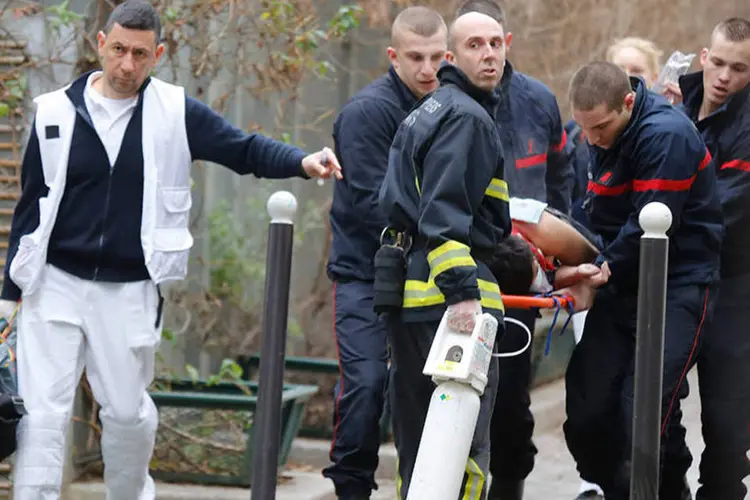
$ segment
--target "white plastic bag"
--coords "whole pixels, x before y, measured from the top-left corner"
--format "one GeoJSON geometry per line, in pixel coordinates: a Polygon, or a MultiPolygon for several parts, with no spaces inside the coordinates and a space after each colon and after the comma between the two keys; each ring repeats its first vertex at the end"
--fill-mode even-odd
{"type": "Polygon", "coordinates": [[[696,55],[692,53],[685,54],[679,51],[674,51],[662,68],[657,80],[653,85],[651,90],[657,93],[661,94],[667,89],[667,85],[671,83],[677,84],[679,77],[685,74],[689,71],[692,62],[696,55]]]}

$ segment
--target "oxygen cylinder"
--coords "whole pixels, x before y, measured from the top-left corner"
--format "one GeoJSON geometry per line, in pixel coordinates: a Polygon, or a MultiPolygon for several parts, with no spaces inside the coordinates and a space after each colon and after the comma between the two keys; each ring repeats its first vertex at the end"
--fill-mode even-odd
{"type": "Polygon", "coordinates": [[[437,386],[432,395],[409,488],[408,500],[438,499],[456,500],[459,496],[472,440],[479,414],[480,402],[479,394],[469,385],[460,382],[446,381],[437,386]]]}
{"type": "Polygon", "coordinates": [[[423,371],[424,375],[430,375],[437,386],[432,395],[406,500],[456,500],[459,496],[480,409],[480,396],[485,389],[498,323],[489,313],[477,314],[475,328],[471,334],[451,331],[444,316],[434,339],[423,371]]]}

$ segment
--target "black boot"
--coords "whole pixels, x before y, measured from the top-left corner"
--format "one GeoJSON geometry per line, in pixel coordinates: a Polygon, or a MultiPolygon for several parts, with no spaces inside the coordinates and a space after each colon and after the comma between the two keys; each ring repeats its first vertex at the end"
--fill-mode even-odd
{"type": "Polygon", "coordinates": [[[605,498],[598,494],[598,492],[594,490],[589,490],[579,494],[575,499],[576,500],[605,500],[603,499],[605,498]]]}
{"type": "Polygon", "coordinates": [[[524,481],[517,481],[497,480],[493,479],[491,483],[487,500],[523,500],[524,481]]]}

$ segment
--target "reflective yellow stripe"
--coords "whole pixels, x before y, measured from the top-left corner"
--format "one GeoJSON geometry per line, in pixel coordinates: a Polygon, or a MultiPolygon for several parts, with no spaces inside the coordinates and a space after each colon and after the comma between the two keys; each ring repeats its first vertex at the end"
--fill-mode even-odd
{"type": "MultiPolygon", "coordinates": [[[[432,279],[427,282],[416,280],[407,280],[405,284],[403,308],[413,308],[426,307],[445,303],[444,295],[440,291],[432,279]]],[[[483,308],[504,311],[504,307],[500,290],[496,283],[480,279],[477,280],[481,298],[480,304],[483,308]]]]}
{"type": "Polygon", "coordinates": [[[485,475],[483,471],[473,459],[469,458],[466,467],[466,480],[462,500],[481,500],[482,492],[485,480],[485,475]]]}
{"type": "Polygon", "coordinates": [[[397,457],[396,462],[396,479],[397,499],[402,500],[401,493],[402,483],[402,479],[400,475],[399,468],[399,461],[397,457]]]}
{"type": "Polygon", "coordinates": [[[454,241],[447,241],[435,249],[428,253],[427,258],[430,269],[430,277],[433,279],[441,273],[449,269],[457,267],[476,267],[476,263],[470,254],[470,249],[467,245],[454,241]]]}
{"type": "Polygon", "coordinates": [[[496,283],[483,280],[478,280],[478,285],[482,299],[480,304],[485,307],[504,311],[504,304],[503,304],[501,291],[496,283]]]}
{"type": "Polygon", "coordinates": [[[485,195],[493,197],[504,201],[509,202],[509,192],[507,183],[503,180],[498,178],[492,178],[490,183],[485,192],[485,195]]]}

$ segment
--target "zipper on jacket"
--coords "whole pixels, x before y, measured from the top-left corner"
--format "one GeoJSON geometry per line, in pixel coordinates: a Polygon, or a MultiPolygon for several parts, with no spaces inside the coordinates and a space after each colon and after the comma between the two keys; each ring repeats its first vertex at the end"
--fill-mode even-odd
{"type": "Polygon", "coordinates": [[[114,165],[109,165],[109,159],[106,151],[106,147],[103,143],[86,109],[81,106],[77,106],[76,109],[79,114],[95,133],[103,149],[108,160],[108,169],[109,167],[107,186],[107,193],[105,198],[105,202],[102,225],[98,243],[98,253],[96,261],[97,263],[93,275],[92,281],[97,281],[101,263],[104,240],[104,235],[110,202],[114,165]]]}

